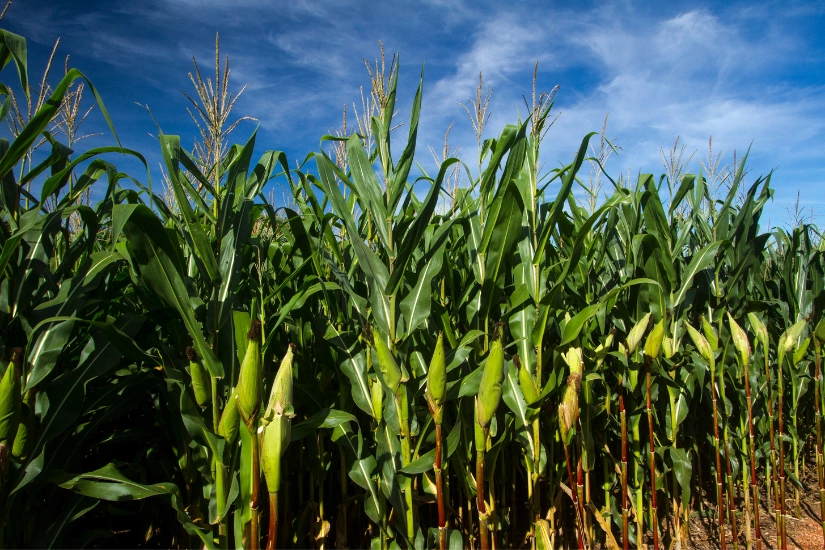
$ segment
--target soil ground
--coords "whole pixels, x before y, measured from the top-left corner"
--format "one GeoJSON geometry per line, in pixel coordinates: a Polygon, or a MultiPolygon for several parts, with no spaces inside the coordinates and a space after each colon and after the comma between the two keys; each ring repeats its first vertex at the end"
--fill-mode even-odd
{"type": "MultiPolygon", "coordinates": [[[[788,550],[796,549],[803,550],[824,549],[825,545],[820,515],[820,504],[819,485],[814,464],[806,464],[805,473],[802,477],[803,488],[800,495],[799,517],[794,517],[794,491],[789,479],[786,490],[787,502],[787,510],[786,529],[788,550]]],[[[721,548],[715,516],[701,517],[697,514],[690,519],[690,540],[687,547],[700,550],[721,548]]],[[[762,536],[762,548],[769,550],[777,550],[781,548],[777,540],[777,526],[773,510],[773,503],[768,504],[763,484],[760,488],[761,501],[759,513],[762,536]]],[[[744,549],[746,545],[743,506],[739,500],[738,513],[739,547],[744,549]]],[[[726,522],[727,548],[733,550],[733,533],[728,521],[726,522]]],[[[716,507],[708,501],[708,496],[712,496],[705,493],[705,510],[712,510],[716,507]]],[[[756,548],[755,533],[753,533],[752,548],[756,548]]]]}

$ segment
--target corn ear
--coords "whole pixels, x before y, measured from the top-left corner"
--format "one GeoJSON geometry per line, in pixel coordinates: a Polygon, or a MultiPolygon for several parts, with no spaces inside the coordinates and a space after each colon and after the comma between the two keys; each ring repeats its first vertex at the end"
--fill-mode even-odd
{"type": "Polygon", "coordinates": [[[200,407],[204,407],[211,402],[211,379],[208,373],[199,359],[193,347],[190,346],[186,348],[186,354],[190,364],[190,373],[192,381],[192,387],[196,401],[200,407]]]}
{"type": "Polygon", "coordinates": [[[269,492],[274,493],[278,492],[280,488],[281,459],[290,441],[291,419],[294,415],[293,408],[293,347],[291,344],[281,363],[274,382],[263,419],[263,440],[261,450],[261,464],[269,492]]]}
{"type": "Polygon", "coordinates": [[[610,332],[603,343],[596,347],[595,352],[597,369],[601,366],[605,358],[609,352],[613,344],[615,337],[615,329],[610,331],[610,332]]]}
{"type": "Polygon", "coordinates": [[[662,340],[662,349],[664,353],[665,358],[670,359],[675,353],[677,349],[677,344],[676,339],[666,336],[662,340]]]}
{"type": "Polygon", "coordinates": [[[796,365],[802,360],[806,353],[812,338],[808,337],[803,340],[795,349],[793,355],[793,363],[796,365]]]}
{"type": "Polygon", "coordinates": [[[568,352],[562,355],[570,370],[567,380],[567,384],[559,409],[559,419],[562,438],[566,440],[569,430],[574,426],[578,412],[578,396],[581,385],[581,377],[583,370],[583,358],[582,349],[578,347],[571,347],[568,352]]]}
{"type": "Polygon", "coordinates": [[[22,366],[22,348],[15,348],[12,352],[12,360],[6,369],[0,384],[0,443],[6,443],[9,449],[13,444],[18,428],[22,404],[20,379],[22,366]]]}
{"type": "Polygon", "coordinates": [[[376,357],[378,361],[379,372],[384,384],[389,387],[392,393],[396,393],[402,380],[402,373],[391,351],[383,340],[377,333],[373,339],[373,344],[376,351],[376,357]]]}
{"type": "Polygon", "coordinates": [[[383,403],[384,391],[380,382],[377,378],[370,376],[372,377],[368,378],[373,416],[377,423],[380,423],[383,417],[383,403]]]}
{"type": "Polygon", "coordinates": [[[521,362],[517,353],[513,358],[514,362],[518,369],[519,383],[521,389],[526,402],[528,405],[534,402],[538,399],[539,395],[538,389],[534,378],[521,362]]]}
{"type": "Polygon", "coordinates": [[[802,320],[796,323],[789,328],[780,336],[778,348],[778,361],[781,366],[785,355],[798,347],[800,338],[806,325],[806,321],[802,320]]]}
{"type": "Polygon", "coordinates": [[[786,351],[793,349],[801,344],[801,338],[805,328],[807,324],[805,320],[800,320],[790,327],[786,332],[788,337],[788,341],[787,345],[789,346],[786,351]]]}
{"type": "Polygon", "coordinates": [[[21,408],[21,414],[19,423],[12,450],[12,455],[19,460],[23,461],[27,458],[30,447],[35,426],[35,416],[34,412],[35,408],[36,390],[32,389],[27,392],[21,408]]]}
{"type": "Polygon", "coordinates": [[[714,359],[713,352],[709,343],[705,337],[697,330],[689,324],[685,323],[689,335],[694,345],[699,353],[706,361],[710,362],[714,359]]]}
{"type": "Polygon", "coordinates": [[[428,405],[436,425],[441,425],[443,409],[443,405],[446,395],[446,364],[443,338],[443,333],[440,333],[438,337],[427,375],[427,397],[428,405]]]}
{"type": "Polygon", "coordinates": [[[257,419],[260,407],[262,387],[261,329],[260,321],[253,319],[247,336],[249,341],[243,361],[241,365],[237,389],[238,410],[243,421],[250,430],[257,419]]]}
{"type": "Polygon", "coordinates": [[[743,328],[737,323],[728,311],[728,318],[732,339],[735,347],[739,355],[743,365],[749,364],[751,349],[747,335],[743,328]]]}
{"type": "Polygon", "coordinates": [[[500,339],[494,339],[482,375],[477,397],[478,413],[477,423],[483,428],[488,427],[500,403],[502,392],[502,385],[504,377],[504,352],[500,339]]]}
{"type": "Polygon", "coordinates": [[[702,331],[712,350],[717,350],[719,346],[718,337],[716,331],[711,324],[703,314],[701,317],[702,331]]]}
{"type": "Polygon", "coordinates": [[[767,329],[754,312],[748,313],[748,318],[756,338],[760,343],[765,351],[766,353],[769,346],[769,337],[767,329]]]}
{"type": "Polygon", "coordinates": [[[236,388],[231,394],[225,406],[220,419],[218,429],[218,434],[226,439],[229,444],[234,442],[238,434],[240,419],[238,407],[238,393],[236,388]]]}
{"type": "Polygon", "coordinates": [[[662,348],[662,345],[665,334],[665,320],[663,317],[654,327],[652,331],[649,334],[645,343],[644,352],[646,357],[648,357],[652,360],[655,360],[658,356],[662,348]]]}
{"type": "Polygon", "coordinates": [[[627,353],[630,354],[634,352],[638,346],[647,329],[650,320],[651,314],[648,312],[634,325],[628,334],[626,345],[627,353]]]}

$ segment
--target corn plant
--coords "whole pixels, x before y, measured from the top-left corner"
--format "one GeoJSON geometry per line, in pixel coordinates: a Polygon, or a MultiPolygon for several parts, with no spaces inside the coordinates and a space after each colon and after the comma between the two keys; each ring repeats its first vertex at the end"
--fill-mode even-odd
{"type": "MultiPolygon", "coordinates": [[[[696,511],[710,516],[720,548],[761,546],[770,528],[758,508],[764,500],[773,511],[780,548],[787,545],[791,515],[801,517],[806,458],[813,457],[825,514],[825,470],[822,447],[825,262],[815,226],[767,231],[760,221],[771,196],[770,175],[745,186],[747,154],[735,163],[723,198],[714,174],[680,172],[613,179],[603,164],[612,145],[603,138],[598,157],[589,157],[591,134],[570,146],[571,162],[543,172],[539,152],[553,120],[554,94],[534,91],[528,117],[484,139],[487,103],[480,85],[471,116],[479,143],[473,169],[446,154],[433,174],[415,161],[424,90],[423,72],[403,127],[397,121],[398,58],[383,59],[370,70],[369,102],[358,116],[358,132],[323,136],[323,148],[292,166],[278,149],[256,154],[256,132],[242,144],[228,145],[230,98],[227,68],[215,78],[223,104],[199,75],[194,79],[206,130],[193,153],[183,148],[179,137],[157,132],[168,194],[155,193],[147,170],[145,181],[120,173],[111,161],[119,153],[144,158],[115,144],[75,154],[51,123],[82,74],[71,69],[11,141],[0,141],[0,391],[0,545],[49,547],[90,544],[138,545],[137,531],[164,546],[222,548],[578,548],[689,547],[696,511]],[[613,188],[580,207],[575,187],[586,163],[613,188]],[[290,206],[272,204],[264,195],[275,179],[290,191],[290,206]],[[94,208],[77,200],[95,184],[104,191],[94,208]],[[32,154],[40,135],[52,149],[47,158],[32,154]],[[129,529],[91,530],[106,521],[129,529]]],[[[5,30],[0,36],[2,77],[14,66],[21,90],[29,90],[25,40],[5,30]]],[[[83,81],[107,121],[108,113],[90,81],[83,81]]]]}

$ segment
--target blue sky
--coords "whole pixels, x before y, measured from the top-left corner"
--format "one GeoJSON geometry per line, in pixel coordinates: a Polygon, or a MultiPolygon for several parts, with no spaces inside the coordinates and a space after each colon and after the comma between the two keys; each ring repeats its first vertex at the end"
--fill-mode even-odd
{"type": "MultiPolygon", "coordinates": [[[[522,93],[529,96],[534,62],[539,61],[538,90],[560,86],[556,104],[560,116],[543,144],[542,157],[548,168],[568,161],[587,132],[600,129],[608,112],[607,135],[623,149],[609,159],[608,173],[663,172],[660,150],[672,146],[677,136],[695,154],[692,169],[708,156],[708,137],[713,136],[714,153],[726,152],[722,165],[751,146],[749,180],[776,168],[773,180],[777,195],[768,212],[772,225],[780,224],[783,213],[801,190],[801,204],[821,218],[825,210],[825,2],[527,2],[513,3],[434,0],[380,3],[234,0],[61,1],[17,0],[0,25],[29,38],[29,70],[38,75],[56,38],[61,37],[59,59],[71,54],[71,65],[82,70],[100,90],[124,146],[144,152],[152,167],[154,181],[159,181],[155,125],[139,103],[149,106],[166,134],[180,134],[185,145],[197,135],[181,91],[193,92],[188,76],[194,55],[207,75],[213,65],[215,31],[220,32],[222,53],[230,56],[230,89],[248,85],[233,113],[259,119],[258,151],[284,149],[292,162],[319,148],[319,136],[340,126],[342,106],[360,105],[359,87],[370,83],[362,60],[376,58],[380,39],[388,52],[400,52],[398,119],[405,123],[423,62],[426,71],[417,158],[426,169],[434,165],[426,146],[440,150],[446,128],[454,121],[450,142],[469,165],[475,165],[476,143],[466,112],[457,104],[473,98],[479,70],[494,90],[487,138],[525,114],[522,93]]],[[[109,159],[143,181],[145,176],[134,162],[115,156],[109,159]]],[[[243,142],[257,125],[247,121],[237,128],[233,139],[243,142]]],[[[92,116],[84,129],[89,132],[106,130],[101,116],[92,116]]],[[[109,135],[84,141],[85,147],[112,142],[109,135]]]]}

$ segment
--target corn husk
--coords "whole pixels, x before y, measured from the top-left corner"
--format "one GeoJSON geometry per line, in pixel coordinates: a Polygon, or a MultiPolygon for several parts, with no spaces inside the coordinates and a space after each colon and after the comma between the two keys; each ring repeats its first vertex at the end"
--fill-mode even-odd
{"type": "Polygon", "coordinates": [[[268,490],[271,494],[280,490],[281,459],[290,441],[291,419],[294,415],[293,408],[293,347],[290,346],[280,365],[271,391],[269,400],[262,420],[263,430],[261,453],[261,465],[267,484],[268,490]]]}
{"type": "Polygon", "coordinates": [[[596,361],[596,369],[600,368],[603,363],[605,358],[609,352],[613,344],[615,337],[615,328],[608,335],[603,343],[596,347],[595,351],[596,361]]]}
{"type": "Polygon", "coordinates": [[[651,314],[647,313],[634,325],[628,334],[626,345],[627,353],[630,354],[634,352],[638,346],[647,329],[650,320],[651,314]]]}
{"type": "Polygon", "coordinates": [[[569,430],[574,426],[578,413],[578,397],[581,386],[581,378],[584,366],[583,359],[583,353],[581,347],[572,347],[565,353],[562,356],[570,370],[567,380],[567,385],[565,389],[559,409],[559,419],[562,438],[566,440],[569,430]]]}
{"type": "Polygon", "coordinates": [[[371,376],[368,380],[371,400],[371,404],[373,412],[373,416],[377,423],[380,423],[383,417],[383,402],[384,392],[381,382],[376,378],[371,376]]]}
{"type": "Polygon", "coordinates": [[[0,383],[0,443],[5,443],[10,450],[12,446],[18,429],[22,404],[20,374],[22,363],[22,357],[23,349],[15,348],[12,352],[12,360],[7,367],[0,383]]]}
{"type": "Polygon", "coordinates": [[[478,417],[477,422],[483,429],[488,427],[500,403],[502,392],[502,385],[504,377],[504,352],[500,339],[495,339],[492,344],[482,375],[477,398],[478,417]]]}
{"type": "Polygon", "coordinates": [[[801,341],[794,351],[792,359],[795,365],[799,363],[804,357],[810,344],[811,338],[809,337],[801,341]]]}
{"type": "Polygon", "coordinates": [[[685,323],[689,335],[694,345],[699,353],[706,361],[710,362],[714,360],[713,350],[705,337],[697,330],[689,324],[685,323]]]}
{"type": "Polygon", "coordinates": [[[238,408],[241,418],[247,427],[251,429],[257,419],[260,407],[262,388],[261,325],[259,321],[253,319],[248,334],[248,343],[246,351],[240,370],[237,391],[238,408]]]}
{"type": "Polygon", "coordinates": [[[443,405],[446,395],[446,365],[443,338],[443,333],[440,333],[438,337],[427,375],[427,397],[428,405],[436,425],[441,425],[443,409],[443,405]]]}
{"type": "Polygon", "coordinates": [[[512,358],[518,369],[519,385],[525,400],[528,405],[536,401],[540,395],[534,378],[527,369],[521,362],[517,354],[512,358]]]}
{"type": "Polygon", "coordinates": [[[748,313],[748,318],[756,338],[762,346],[766,354],[769,347],[769,337],[767,329],[754,312],[748,313]]]}
{"type": "Polygon", "coordinates": [[[743,366],[749,364],[751,349],[747,335],[743,328],[736,322],[730,313],[728,313],[728,320],[733,342],[743,366]]]}
{"type": "Polygon", "coordinates": [[[644,352],[645,356],[653,360],[657,359],[662,347],[663,340],[665,335],[665,320],[664,316],[654,327],[652,331],[649,334],[645,342],[644,352]]]}
{"type": "Polygon", "coordinates": [[[27,392],[22,404],[20,420],[12,449],[12,455],[18,460],[23,461],[27,458],[33,439],[36,418],[34,412],[35,407],[36,389],[32,389],[27,392]]]}
{"type": "Polygon", "coordinates": [[[233,443],[237,437],[240,423],[240,417],[238,409],[238,394],[236,388],[231,394],[225,406],[219,421],[218,434],[226,439],[229,444],[233,443]]]}
{"type": "Polygon", "coordinates": [[[702,331],[706,339],[712,350],[716,350],[719,348],[718,337],[716,331],[711,324],[704,315],[701,317],[702,331]]]}
{"type": "Polygon", "coordinates": [[[785,331],[781,336],[779,340],[778,353],[778,361],[781,366],[783,364],[783,360],[785,355],[800,346],[801,342],[799,341],[806,326],[806,321],[802,320],[797,322],[785,331]]]}
{"type": "Polygon", "coordinates": [[[199,359],[194,349],[190,346],[185,351],[190,363],[190,374],[192,381],[192,387],[197,404],[203,408],[211,402],[211,379],[208,372],[204,367],[202,363],[199,359]]]}
{"type": "Polygon", "coordinates": [[[378,372],[381,377],[384,384],[389,387],[392,393],[396,393],[402,380],[402,373],[391,351],[387,346],[383,339],[378,335],[376,331],[373,331],[375,335],[373,339],[373,343],[379,368],[378,372]]]}

